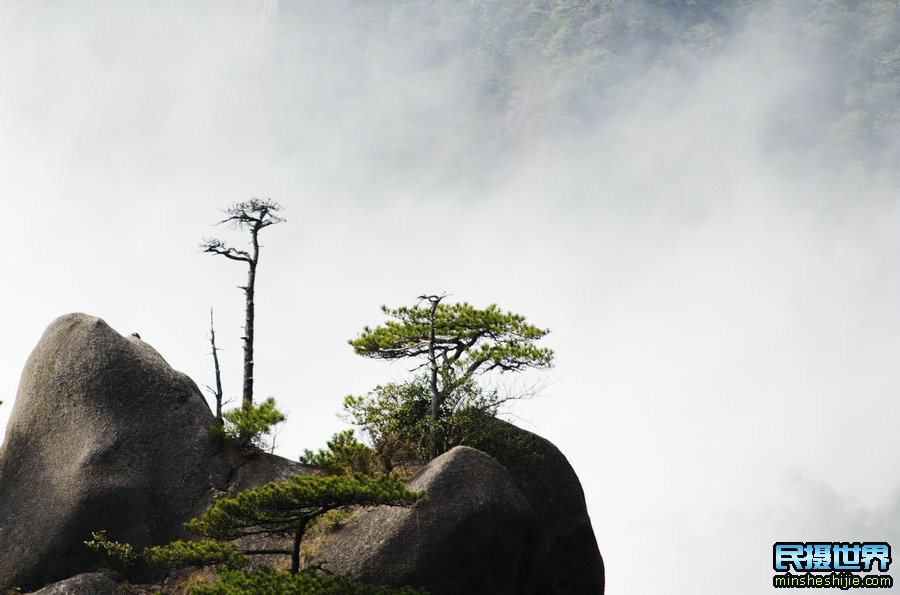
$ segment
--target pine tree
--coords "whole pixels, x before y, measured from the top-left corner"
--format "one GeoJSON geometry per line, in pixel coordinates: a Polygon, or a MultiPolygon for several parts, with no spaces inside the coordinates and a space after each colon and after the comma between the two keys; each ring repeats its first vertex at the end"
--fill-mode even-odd
{"type": "Polygon", "coordinates": [[[222,498],[211,504],[201,516],[186,523],[188,529],[209,539],[186,542],[180,541],[150,549],[144,554],[149,561],[163,566],[186,565],[204,565],[239,560],[244,556],[282,554],[291,556],[291,573],[296,574],[300,568],[300,545],[310,523],[327,512],[358,506],[384,505],[409,507],[424,499],[424,493],[408,491],[400,481],[388,476],[373,478],[360,475],[323,477],[308,475],[294,475],[286,481],[269,483],[240,493],[234,497],[222,498]],[[238,550],[232,545],[220,543],[234,541],[248,535],[263,535],[277,537],[289,537],[293,540],[291,549],[238,550]]]}
{"type": "Polygon", "coordinates": [[[375,359],[390,360],[417,359],[423,362],[414,369],[425,370],[430,398],[432,429],[431,458],[439,455],[442,447],[439,426],[443,406],[463,390],[477,395],[477,388],[473,389],[475,376],[492,371],[507,372],[522,371],[531,368],[547,368],[552,365],[553,353],[550,349],[537,347],[534,343],[550,332],[527,323],[522,315],[501,311],[495,304],[479,310],[466,303],[444,304],[442,295],[422,295],[414,306],[391,309],[382,305],[382,311],[393,319],[375,328],[365,327],[362,333],[350,342],[357,354],[375,359]]]}

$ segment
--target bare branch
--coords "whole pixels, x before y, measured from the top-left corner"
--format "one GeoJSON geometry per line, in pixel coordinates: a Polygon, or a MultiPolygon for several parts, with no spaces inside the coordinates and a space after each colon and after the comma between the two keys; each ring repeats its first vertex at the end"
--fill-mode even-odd
{"type": "Polygon", "coordinates": [[[439,295],[431,294],[433,295],[424,294],[417,297],[419,301],[415,304],[417,309],[423,301],[426,301],[433,305],[441,302],[445,298],[449,296],[446,292],[443,292],[439,295]]]}
{"type": "Polygon", "coordinates": [[[269,451],[273,455],[277,445],[277,439],[279,435],[283,428],[283,424],[276,424],[271,430],[271,443],[269,451]]]}
{"type": "Polygon", "coordinates": [[[261,200],[252,197],[250,201],[235,203],[222,211],[227,216],[216,224],[227,224],[233,229],[240,229],[245,228],[258,230],[268,226],[286,221],[286,219],[276,214],[284,210],[278,202],[268,199],[261,200]]]}
{"type": "Polygon", "coordinates": [[[227,258],[238,261],[251,262],[251,255],[245,251],[236,249],[232,247],[228,247],[223,241],[213,238],[206,238],[200,245],[204,252],[223,255],[227,258]]]}

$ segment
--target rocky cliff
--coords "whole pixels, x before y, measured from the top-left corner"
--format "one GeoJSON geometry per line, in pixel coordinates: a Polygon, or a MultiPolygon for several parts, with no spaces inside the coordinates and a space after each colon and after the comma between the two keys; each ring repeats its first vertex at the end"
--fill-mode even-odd
{"type": "MultiPolygon", "coordinates": [[[[107,577],[91,573],[103,568],[106,561],[83,545],[93,531],[105,529],[111,539],[141,547],[187,537],[182,522],[199,515],[218,493],[231,493],[311,469],[283,458],[261,454],[249,458],[210,434],[214,416],[193,381],[171,368],[158,352],[135,336],[122,337],[99,318],[72,313],[51,323],[26,363],[0,457],[0,587],[45,588],[44,593],[114,592],[118,587],[107,577]]],[[[527,447],[523,456],[508,448],[494,458],[472,448],[458,447],[427,464],[409,483],[413,489],[427,491],[428,501],[412,509],[374,508],[323,542],[319,557],[326,567],[374,583],[425,586],[435,595],[455,593],[603,593],[603,567],[584,504],[580,483],[561,453],[548,441],[507,424],[498,427],[527,447]]]]}
{"type": "Polygon", "coordinates": [[[135,337],[122,337],[101,319],[81,314],[62,316],[49,326],[25,365],[0,457],[0,586],[33,587],[104,566],[102,560],[83,544],[93,531],[106,529],[110,538],[140,546],[163,543],[186,535],[181,523],[199,514],[212,499],[215,490],[228,490],[233,477],[246,484],[268,482],[282,469],[300,466],[272,456],[250,462],[209,435],[214,418],[193,380],[171,368],[154,348],[135,337]]]}

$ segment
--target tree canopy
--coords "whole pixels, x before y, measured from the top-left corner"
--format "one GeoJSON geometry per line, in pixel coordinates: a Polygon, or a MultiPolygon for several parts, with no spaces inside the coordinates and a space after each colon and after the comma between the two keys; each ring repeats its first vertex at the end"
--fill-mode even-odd
{"type": "Polygon", "coordinates": [[[552,365],[553,353],[550,349],[538,347],[533,344],[550,332],[546,329],[541,329],[526,322],[524,316],[503,311],[493,304],[484,309],[477,309],[465,302],[445,305],[440,296],[424,296],[412,307],[389,308],[382,305],[382,311],[393,319],[376,328],[365,327],[362,333],[350,342],[357,354],[375,359],[390,360],[421,358],[427,360],[415,369],[436,366],[443,393],[448,394],[472,379],[474,375],[496,370],[503,372],[520,371],[529,368],[546,368],[552,365]]]}
{"type": "Polygon", "coordinates": [[[181,561],[185,564],[210,564],[249,555],[282,554],[291,555],[291,573],[296,574],[299,570],[299,557],[300,545],[310,522],[330,511],[362,505],[412,506],[424,498],[424,493],[408,491],[400,481],[388,476],[373,478],[360,475],[322,477],[310,475],[294,475],[286,481],[269,483],[240,493],[233,497],[222,498],[211,504],[201,516],[184,524],[188,529],[210,539],[222,542],[233,541],[246,536],[260,535],[292,538],[292,549],[240,550],[212,545],[209,541],[178,542],[152,549],[145,555],[150,559],[166,562],[181,561]]]}
{"type": "MultiPolygon", "coordinates": [[[[431,408],[430,416],[433,423],[448,416],[447,404],[462,393],[478,397],[484,396],[474,381],[477,376],[493,371],[501,373],[522,371],[531,368],[549,368],[553,360],[552,350],[534,344],[550,331],[529,324],[522,315],[506,312],[494,304],[480,310],[465,302],[449,304],[443,302],[444,296],[424,295],[411,307],[388,308],[382,305],[382,311],[392,319],[375,328],[365,327],[358,337],[349,341],[358,355],[383,360],[416,360],[420,362],[412,371],[423,371],[420,380],[408,384],[413,387],[424,382],[430,394],[431,408]]],[[[437,424],[432,424],[433,442],[431,457],[441,454],[441,440],[437,424]]],[[[488,398],[487,405],[495,402],[488,398]]]]}
{"type": "MultiPolygon", "coordinates": [[[[431,396],[427,378],[420,374],[408,382],[379,385],[364,396],[347,396],[344,401],[343,418],[360,428],[373,444],[372,455],[364,459],[365,451],[357,450],[359,458],[381,471],[407,473],[434,456],[434,452],[445,452],[456,445],[466,445],[482,450],[494,427],[495,417],[506,400],[520,395],[505,396],[494,390],[486,390],[473,382],[454,391],[440,405],[437,419],[431,418],[431,396]]],[[[348,453],[343,449],[325,451],[331,456],[327,458],[341,463],[348,453]]]]}
{"type": "Polygon", "coordinates": [[[331,474],[348,474],[361,473],[367,475],[375,475],[380,471],[375,464],[375,454],[372,449],[356,440],[353,429],[335,433],[326,444],[326,448],[315,452],[306,448],[299,458],[301,463],[315,466],[324,471],[331,474]]]}
{"type": "Polygon", "coordinates": [[[274,397],[269,397],[258,405],[252,404],[248,407],[242,407],[233,409],[224,413],[222,426],[215,426],[227,436],[235,440],[241,448],[255,447],[263,450],[274,449],[275,443],[274,435],[276,431],[275,427],[286,420],[285,415],[277,408],[274,397]],[[271,441],[267,438],[272,435],[271,441]]]}

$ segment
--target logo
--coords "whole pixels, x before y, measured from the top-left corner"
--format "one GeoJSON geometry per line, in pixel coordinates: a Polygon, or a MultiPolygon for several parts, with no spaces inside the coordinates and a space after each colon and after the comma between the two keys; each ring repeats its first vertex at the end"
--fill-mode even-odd
{"type": "Polygon", "coordinates": [[[889,588],[893,586],[892,576],[885,574],[891,566],[891,546],[885,542],[776,542],[773,547],[773,569],[778,573],[773,578],[773,588],[799,588],[832,587],[844,590],[852,588],[889,588]]]}

